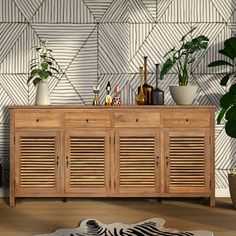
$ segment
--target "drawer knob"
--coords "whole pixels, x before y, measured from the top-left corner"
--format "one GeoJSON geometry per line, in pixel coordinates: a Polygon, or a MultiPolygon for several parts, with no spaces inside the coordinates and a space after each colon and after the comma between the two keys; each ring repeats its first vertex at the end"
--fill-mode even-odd
{"type": "Polygon", "coordinates": [[[140,121],[138,120],[140,119],[136,119],[136,122],[140,121]]]}
{"type": "Polygon", "coordinates": [[[188,120],[190,119],[186,118],[186,122],[190,121],[188,120]]]}
{"type": "Polygon", "coordinates": [[[39,122],[39,119],[36,119],[36,122],[39,122]]]}
{"type": "Polygon", "coordinates": [[[86,118],[86,122],[89,122],[88,118],[87,120],[86,118]]]}

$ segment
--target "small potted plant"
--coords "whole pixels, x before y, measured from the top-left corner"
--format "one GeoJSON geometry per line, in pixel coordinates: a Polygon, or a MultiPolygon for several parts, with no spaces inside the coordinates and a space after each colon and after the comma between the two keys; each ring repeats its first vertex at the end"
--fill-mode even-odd
{"type": "Polygon", "coordinates": [[[188,33],[183,36],[180,41],[181,45],[180,45],[179,49],[173,48],[164,56],[168,57],[163,66],[160,75],[160,79],[163,79],[166,74],[173,68],[176,66],[178,73],[178,86],[172,85],[169,86],[171,95],[174,100],[177,104],[183,105],[187,105],[192,104],[197,90],[197,86],[191,86],[188,84],[189,82],[191,68],[191,64],[195,61],[195,56],[196,52],[203,50],[207,48],[209,39],[206,36],[202,35],[195,37],[191,37],[192,33],[197,27],[191,29],[188,33]]]}
{"type": "Polygon", "coordinates": [[[55,67],[55,60],[52,55],[52,50],[47,48],[45,41],[42,41],[40,46],[35,48],[35,56],[36,57],[31,60],[30,69],[30,74],[28,79],[27,82],[28,83],[32,81],[35,86],[37,86],[36,97],[35,105],[48,105],[51,103],[50,100],[48,88],[47,79],[54,76],[53,71],[57,73],[59,73],[57,69],[55,67]]]}
{"type": "MultiPolygon", "coordinates": [[[[218,60],[210,63],[207,67],[214,67],[225,66],[226,71],[223,73],[221,73],[222,77],[220,84],[223,86],[227,87],[226,92],[220,99],[221,110],[218,114],[217,118],[217,122],[219,125],[223,118],[225,119],[225,129],[226,133],[229,137],[236,138],[236,72],[235,68],[236,64],[236,37],[232,37],[224,41],[224,48],[218,51],[221,55],[225,56],[228,60],[218,60]]],[[[231,197],[233,202],[234,208],[236,208],[236,167],[228,175],[229,185],[231,197]]]]}

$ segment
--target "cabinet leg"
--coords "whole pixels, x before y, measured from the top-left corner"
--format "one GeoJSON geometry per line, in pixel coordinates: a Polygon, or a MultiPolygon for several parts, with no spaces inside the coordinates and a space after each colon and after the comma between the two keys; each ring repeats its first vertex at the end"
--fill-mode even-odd
{"type": "Polygon", "coordinates": [[[65,203],[67,202],[67,197],[63,197],[62,201],[65,203]]]}
{"type": "Polygon", "coordinates": [[[10,207],[15,207],[15,197],[12,197],[12,195],[9,199],[9,203],[10,207]]]}
{"type": "Polygon", "coordinates": [[[215,207],[215,197],[210,197],[209,199],[209,203],[210,207],[215,207]]]}

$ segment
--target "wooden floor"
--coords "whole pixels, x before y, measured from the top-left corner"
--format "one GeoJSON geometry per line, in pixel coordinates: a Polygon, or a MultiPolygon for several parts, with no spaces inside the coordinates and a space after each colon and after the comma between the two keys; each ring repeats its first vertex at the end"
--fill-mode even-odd
{"type": "Polygon", "coordinates": [[[229,199],[217,199],[217,207],[211,208],[203,203],[201,199],[193,200],[174,199],[174,200],[165,199],[160,203],[153,199],[98,199],[73,199],[69,198],[65,204],[61,199],[43,199],[31,198],[17,199],[16,207],[12,208],[7,205],[7,199],[0,198],[0,236],[32,236],[35,234],[51,232],[59,228],[71,228],[76,227],[81,220],[88,218],[95,218],[105,223],[119,222],[126,223],[134,223],[148,218],[157,217],[165,218],[166,222],[165,227],[174,228],[181,230],[185,230],[202,229],[214,232],[214,236],[236,236],[236,210],[234,210],[229,199]]]}

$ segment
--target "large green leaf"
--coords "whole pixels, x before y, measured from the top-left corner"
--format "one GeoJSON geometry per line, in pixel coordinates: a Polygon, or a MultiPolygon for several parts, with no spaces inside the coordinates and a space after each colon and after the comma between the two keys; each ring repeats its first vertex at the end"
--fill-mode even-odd
{"type": "Polygon", "coordinates": [[[230,49],[228,50],[232,50],[231,51],[234,56],[235,59],[236,55],[236,37],[232,37],[228,39],[227,39],[224,44],[225,48],[229,49],[228,48],[230,49]]]}
{"type": "Polygon", "coordinates": [[[228,122],[230,121],[226,122],[225,126],[225,130],[228,136],[233,137],[231,138],[236,138],[236,122],[228,122]]]}
{"type": "Polygon", "coordinates": [[[176,59],[175,58],[171,59],[173,58],[168,58],[166,62],[164,64],[162,70],[160,74],[160,79],[162,80],[167,73],[171,70],[176,63],[176,59]]]}
{"type": "Polygon", "coordinates": [[[231,122],[232,120],[232,122],[236,122],[236,104],[232,106],[227,110],[225,117],[226,119],[227,120],[231,122]]]}
{"type": "Polygon", "coordinates": [[[37,75],[38,73],[38,75],[42,72],[41,69],[33,69],[30,74],[33,75],[37,75]]]}
{"type": "Polygon", "coordinates": [[[52,76],[52,72],[51,71],[47,71],[45,72],[47,75],[47,77],[52,76]]]}
{"type": "Polygon", "coordinates": [[[225,86],[227,85],[228,81],[233,73],[228,73],[224,76],[223,77],[220,82],[220,85],[225,86]]]}
{"type": "Polygon", "coordinates": [[[227,109],[231,106],[235,104],[236,104],[236,94],[234,92],[230,92],[230,91],[228,92],[222,96],[220,100],[220,104],[222,108],[227,109]]]}
{"type": "Polygon", "coordinates": [[[232,37],[230,38],[226,40],[225,40],[224,44],[224,48],[218,51],[221,54],[231,59],[231,60],[235,60],[234,59],[236,56],[236,38],[234,37],[232,37]]]}
{"type": "Polygon", "coordinates": [[[29,77],[27,81],[27,85],[35,76],[36,75],[32,75],[30,76],[29,77]]]}
{"type": "Polygon", "coordinates": [[[217,117],[217,124],[221,124],[220,123],[224,116],[227,110],[227,109],[222,108],[219,113],[217,117]]]}
{"type": "Polygon", "coordinates": [[[206,37],[202,35],[200,36],[195,38],[190,41],[189,41],[182,45],[182,48],[187,50],[189,54],[193,54],[193,53],[198,51],[202,49],[206,49],[207,48],[209,39],[206,37]]]}
{"type": "Polygon", "coordinates": [[[233,67],[234,66],[230,63],[226,61],[222,60],[218,60],[213,62],[212,61],[209,65],[208,63],[208,67],[209,67],[224,66],[225,65],[233,67]]]}
{"type": "Polygon", "coordinates": [[[231,86],[229,89],[230,92],[234,94],[236,94],[236,83],[232,85],[231,86]]]}
{"type": "Polygon", "coordinates": [[[42,79],[37,77],[37,79],[36,77],[33,81],[33,84],[36,86],[42,79]]]}

